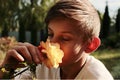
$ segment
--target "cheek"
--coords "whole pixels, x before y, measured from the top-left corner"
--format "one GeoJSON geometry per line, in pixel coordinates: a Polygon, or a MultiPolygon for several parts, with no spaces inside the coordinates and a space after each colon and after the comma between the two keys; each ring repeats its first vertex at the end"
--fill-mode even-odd
{"type": "Polygon", "coordinates": [[[74,54],[74,56],[78,54],[80,54],[82,48],[81,47],[79,44],[75,44],[75,45],[68,46],[64,48],[63,47],[63,52],[64,50],[65,54],[73,56],[74,54]]]}
{"type": "Polygon", "coordinates": [[[79,54],[81,50],[81,46],[78,44],[76,44],[73,49],[75,54],[79,54]]]}
{"type": "Polygon", "coordinates": [[[81,46],[79,45],[74,45],[70,46],[62,47],[63,52],[64,50],[64,54],[63,61],[67,62],[66,61],[68,62],[69,61],[74,61],[78,59],[78,55],[79,57],[81,53],[81,46]]]}

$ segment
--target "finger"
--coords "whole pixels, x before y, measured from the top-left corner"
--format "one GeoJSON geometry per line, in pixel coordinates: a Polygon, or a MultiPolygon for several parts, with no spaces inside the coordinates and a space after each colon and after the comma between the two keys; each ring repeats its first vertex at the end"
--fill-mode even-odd
{"type": "Polygon", "coordinates": [[[25,45],[26,46],[29,52],[32,57],[32,60],[37,64],[41,62],[39,59],[36,49],[36,47],[29,43],[25,42],[26,43],[19,43],[19,45],[23,46],[21,45],[25,45]]]}
{"type": "Polygon", "coordinates": [[[25,61],[24,60],[24,59],[16,50],[12,49],[13,50],[9,50],[7,53],[7,55],[8,61],[10,57],[13,57],[17,60],[21,62],[25,61]]]}
{"type": "Polygon", "coordinates": [[[25,61],[32,63],[32,59],[31,55],[26,46],[16,46],[13,48],[27,60],[25,61]]]}
{"type": "Polygon", "coordinates": [[[7,69],[8,70],[12,68],[14,69],[18,68],[15,66],[20,63],[18,62],[23,62],[24,61],[24,57],[23,59],[22,55],[19,54],[16,50],[12,49],[8,51],[4,60],[1,65],[3,66],[7,66],[6,70],[7,69]]]}
{"type": "Polygon", "coordinates": [[[46,54],[42,52],[42,49],[41,52],[38,46],[38,54],[39,58],[42,62],[46,59],[47,55],[46,54]]]}
{"type": "Polygon", "coordinates": [[[41,53],[38,48],[39,47],[36,47],[36,51],[39,59],[40,61],[40,63],[42,63],[43,57],[42,58],[41,53]]]}

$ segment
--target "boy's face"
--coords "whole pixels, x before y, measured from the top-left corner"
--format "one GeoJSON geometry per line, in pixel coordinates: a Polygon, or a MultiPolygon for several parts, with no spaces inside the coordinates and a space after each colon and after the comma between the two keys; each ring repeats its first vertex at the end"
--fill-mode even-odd
{"type": "Polygon", "coordinates": [[[85,48],[85,46],[86,45],[82,44],[82,41],[80,37],[82,34],[80,34],[79,30],[76,28],[77,24],[76,25],[75,21],[69,19],[63,18],[59,18],[61,17],[57,18],[56,18],[50,21],[50,23],[48,25],[48,36],[49,34],[48,38],[52,41],[50,42],[55,42],[59,43],[61,48],[64,52],[63,62],[59,65],[62,66],[68,66],[73,64],[77,61],[81,59],[82,54],[85,48]]]}

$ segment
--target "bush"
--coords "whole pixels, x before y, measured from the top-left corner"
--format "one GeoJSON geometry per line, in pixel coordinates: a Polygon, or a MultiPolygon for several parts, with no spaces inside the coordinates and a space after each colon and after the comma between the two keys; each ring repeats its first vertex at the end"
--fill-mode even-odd
{"type": "Polygon", "coordinates": [[[1,38],[0,39],[0,62],[1,62],[6,54],[7,51],[14,46],[17,42],[18,41],[14,38],[16,37],[3,37],[1,38]]]}
{"type": "Polygon", "coordinates": [[[100,49],[111,48],[120,48],[120,34],[114,34],[110,36],[105,39],[102,39],[102,45],[101,43],[100,49]]]}

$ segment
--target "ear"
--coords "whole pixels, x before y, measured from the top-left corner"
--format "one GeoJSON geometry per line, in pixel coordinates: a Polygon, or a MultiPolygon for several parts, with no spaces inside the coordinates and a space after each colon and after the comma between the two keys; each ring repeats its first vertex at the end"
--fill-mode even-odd
{"type": "Polygon", "coordinates": [[[98,37],[94,37],[93,39],[89,44],[85,50],[86,53],[90,53],[94,51],[100,46],[101,42],[99,38],[98,37]]]}

